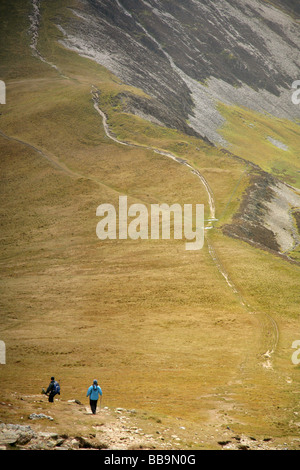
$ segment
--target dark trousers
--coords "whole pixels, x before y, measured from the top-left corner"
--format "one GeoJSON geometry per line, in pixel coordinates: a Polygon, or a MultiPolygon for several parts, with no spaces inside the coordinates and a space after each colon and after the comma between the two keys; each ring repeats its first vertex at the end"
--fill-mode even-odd
{"type": "Polygon", "coordinates": [[[49,397],[49,402],[53,402],[54,401],[54,397],[56,394],[52,392],[50,392],[49,397]]]}
{"type": "Polygon", "coordinates": [[[96,414],[97,404],[97,400],[91,400],[90,398],[90,404],[91,410],[93,414],[96,414]]]}

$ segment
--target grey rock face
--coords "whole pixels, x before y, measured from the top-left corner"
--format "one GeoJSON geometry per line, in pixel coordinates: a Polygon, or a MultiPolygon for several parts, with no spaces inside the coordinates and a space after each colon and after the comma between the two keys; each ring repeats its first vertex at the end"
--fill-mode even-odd
{"type": "Polygon", "coordinates": [[[295,224],[294,216],[292,208],[300,208],[300,194],[294,188],[282,183],[267,173],[257,170],[257,172],[252,174],[251,181],[244,196],[238,212],[234,216],[231,224],[223,226],[223,232],[227,235],[255,244],[281,254],[285,254],[294,249],[300,245],[300,236],[295,224]]]}

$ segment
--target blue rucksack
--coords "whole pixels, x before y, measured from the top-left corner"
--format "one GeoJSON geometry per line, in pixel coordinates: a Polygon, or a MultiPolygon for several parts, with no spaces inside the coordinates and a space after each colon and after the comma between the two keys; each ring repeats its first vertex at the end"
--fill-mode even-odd
{"type": "Polygon", "coordinates": [[[60,394],[60,386],[58,382],[56,380],[53,385],[53,392],[56,394],[60,394]]]}

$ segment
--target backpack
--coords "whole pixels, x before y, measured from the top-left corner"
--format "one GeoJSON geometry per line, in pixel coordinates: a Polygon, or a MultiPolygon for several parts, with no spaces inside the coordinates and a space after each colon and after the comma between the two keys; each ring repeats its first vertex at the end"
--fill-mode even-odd
{"type": "Polygon", "coordinates": [[[56,394],[60,394],[60,386],[58,382],[56,380],[53,385],[53,392],[56,394]]]}

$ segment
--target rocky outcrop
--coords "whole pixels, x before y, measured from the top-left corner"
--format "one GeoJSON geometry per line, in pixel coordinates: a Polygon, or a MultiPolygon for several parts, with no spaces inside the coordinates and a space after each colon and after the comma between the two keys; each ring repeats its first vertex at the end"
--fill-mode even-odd
{"type": "Polygon", "coordinates": [[[300,192],[290,186],[286,185],[267,173],[258,169],[252,172],[250,179],[250,184],[245,192],[238,212],[234,215],[231,223],[227,224],[222,227],[223,233],[232,237],[241,239],[247,242],[268,250],[281,254],[287,254],[299,246],[300,242],[300,232],[295,220],[298,213],[293,211],[300,206],[300,192]]]}
{"type": "Polygon", "coordinates": [[[79,436],[74,437],[66,435],[60,435],[54,432],[35,432],[29,425],[7,424],[2,423],[0,426],[0,450],[18,449],[37,450],[69,450],[92,449],[105,449],[109,446],[94,439],[94,436],[85,437],[79,436]]]}
{"type": "Polygon", "coordinates": [[[41,4],[40,0],[32,0],[31,3],[32,9],[29,18],[30,24],[28,32],[31,38],[30,47],[34,56],[54,69],[63,76],[60,71],[58,67],[54,64],[46,60],[42,55],[38,49],[39,30],[41,17],[40,10],[41,4]]]}
{"type": "Polygon", "coordinates": [[[27,444],[33,439],[37,437],[35,432],[31,428],[30,426],[22,425],[11,424],[7,424],[1,423],[0,426],[0,449],[4,449],[8,446],[22,446],[27,444]]]}

